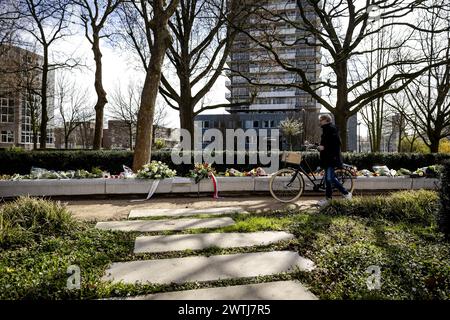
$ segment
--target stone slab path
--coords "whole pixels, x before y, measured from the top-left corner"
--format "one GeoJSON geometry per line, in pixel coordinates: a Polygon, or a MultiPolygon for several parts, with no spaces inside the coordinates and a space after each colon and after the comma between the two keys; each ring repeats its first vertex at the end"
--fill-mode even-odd
{"type": "MultiPolygon", "coordinates": [[[[113,263],[106,271],[102,281],[121,282],[129,284],[142,283],[162,284],[213,281],[229,279],[249,278],[277,274],[296,270],[311,271],[315,268],[314,263],[292,251],[273,251],[204,256],[190,256],[181,258],[127,261],[113,263]]],[[[165,252],[175,252],[185,250],[199,250],[213,247],[226,248],[233,248],[266,245],[295,238],[291,233],[274,231],[245,233],[216,233],[139,236],[135,240],[134,254],[165,252]]],[[[230,217],[197,219],[191,218],[173,219],[177,217],[202,214],[220,214],[238,212],[245,212],[239,207],[224,207],[199,209],[188,208],[170,209],[151,209],[145,208],[130,211],[128,218],[136,218],[169,216],[169,219],[157,220],[136,220],[97,222],[96,229],[145,232],[202,228],[208,229],[229,226],[235,223],[230,217]]],[[[316,296],[310,292],[298,280],[273,282],[162,293],[128,298],[149,300],[166,299],[208,299],[228,299],[232,300],[269,299],[316,300],[316,296]]]]}
{"type": "Polygon", "coordinates": [[[204,228],[218,228],[232,225],[235,223],[233,219],[226,217],[222,218],[194,219],[155,220],[142,220],[97,222],[96,229],[136,232],[168,231],[169,230],[180,230],[204,228]]]}
{"type": "Polygon", "coordinates": [[[123,298],[126,300],[317,300],[317,297],[313,294],[298,281],[279,281],[245,285],[230,286],[228,287],[210,288],[160,293],[133,297],[123,298]]]}
{"type": "Polygon", "coordinates": [[[191,208],[153,209],[137,209],[131,210],[128,219],[137,218],[149,217],[168,216],[172,217],[189,216],[203,214],[208,214],[212,215],[216,214],[218,215],[237,212],[242,213],[248,213],[243,208],[239,207],[220,207],[216,208],[211,208],[199,209],[191,208]]]}
{"type": "Polygon", "coordinates": [[[310,271],[314,269],[314,263],[310,260],[299,256],[297,252],[287,251],[275,251],[271,252],[263,252],[221,255],[216,255],[208,257],[202,256],[196,256],[181,258],[134,261],[113,263],[102,280],[118,283],[122,281],[127,284],[142,283],[168,284],[173,283],[182,283],[199,281],[209,281],[262,276],[275,274],[285,272],[293,271],[297,268],[304,271],[310,271]]]}
{"type": "Polygon", "coordinates": [[[267,231],[265,232],[237,233],[216,233],[194,234],[190,234],[163,236],[142,236],[137,238],[135,244],[134,253],[148,253],[157,252],[180,251],[189,249],[194,250],[199,250],[212,247],[229,248],[256,246],[261,246],[270,244],[285,240],[293,239],[294,235],[285,232],[267,231]]]}

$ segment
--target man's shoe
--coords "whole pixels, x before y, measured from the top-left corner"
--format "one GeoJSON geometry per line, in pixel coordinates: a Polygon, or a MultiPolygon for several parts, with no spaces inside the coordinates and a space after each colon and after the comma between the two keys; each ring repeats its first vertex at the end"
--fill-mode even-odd
{"type": "Polygon", "coordinates": [[[319,200],[317,203],[318,206],[321,207],[325,206],[326,205],[330,202],[330,199],[321,199],[323,200],[319,200]]]}
{"type": "Polygon", "coordinates": [[[349,192],[348,194],[344,195],[343,194],[343,198],[347,200],[351,200],[352,198],[352,193],[349,192]]]}

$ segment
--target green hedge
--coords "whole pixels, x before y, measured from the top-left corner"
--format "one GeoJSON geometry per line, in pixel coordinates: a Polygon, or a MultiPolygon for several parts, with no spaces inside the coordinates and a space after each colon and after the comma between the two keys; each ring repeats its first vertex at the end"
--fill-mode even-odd
{"type": "MultiPolygon", "coordinates": [[[[32,166],[53,170],[69,170],[84,169],[89,171],[94,167],[98,167],[113,174],[117,174],[123,171],[122,164],[131,167],[132,163],[133,153],[129,151],[108,151],[78,150],[74,151],[70,150],[65,151],[59,150],[31,151],[5,151],[0,151],[0,174],[28,174],[32,166]]],[[[386,165],[390,168],[396,169],[403,168],[414,170],[418,168],[439,163],[446,159],[450,159],[450,154],[387,153],[344,153],[343,158],[344,162],[355,166],[359,169],[367,169],[371,170],[373,165],[386,165]]],[[[158,160],[167,163],[173,169],[177,170],[177,175],[186,175],[194,165],[173,165],[171,159],[171,153],[166,151],[158,151],[152,153],[152,160],[158,160]]],[[[265,166],[260,163],[254,164],[248,164],[248,153],[245,153],[246,164],[238,164],[230,165],[224,164],[220,165],[214,164],[215,169],[219,172],[223,172],[232,167],[241,171],[248,171],[258,166],[265,166]]],[[[319,165],[319,154],[315,152],[302,153],[313,170],[319,165]]],[[[234,163],[237,163],[236,159],[237,153],[235,153],[234,163]]],[[[222,157],[225,163],[226,157],[222,157]]]]}
{"type": "Polygon", "coordinates": [[[443,170],[441,176],[441,182],[440,197],[441,205],[439,213],[439,222],[440,230],[445,234],[447,239],[450,240],[450,160],[448,160],[443,163],[443,170]]]}

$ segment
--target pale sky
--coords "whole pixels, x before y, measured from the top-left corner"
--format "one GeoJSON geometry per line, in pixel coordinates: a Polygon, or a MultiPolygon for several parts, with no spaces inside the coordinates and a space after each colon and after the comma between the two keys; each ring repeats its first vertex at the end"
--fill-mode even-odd
{"type": "MultiPolygon", "coordinates": [[[[119,83],[122,88],[126,88],[130,79],[134,81],[143,81],[142,73],[137,72],[133,63],[130,62],[127,55],[116,48],[112,48],[105,43],[102,44],[103,80],[105,91],[110,95],[119,83]]],[[[76,57],[81,57],[84,62],[88,67],[73,71],[73,77],[77,84],[84,88],[86,87],[90,89],[90,96],[94,105],[97,97],[93,86],[94,80],[94,63],[92,50],[88,41],[81,35],[76,35],[68,38],[55,44],[55,50],[67,54],[72,54],[76,57]]],[[[225,86],[226,77],[220,77],[215,84],[211,91],[205,99],[205,104],[215,104],[226,103],[225,94],[228,90],[225,86]]],[[[177,111],[167,106],[167,126],[172,127],[179,127],[179,115],[177,111]]],[[[205,114],[217,113],[221,114],[226,112],[224,108],[205,111],[205,114]]],[[[168,79],[178,83],[178,77],[172,79],[168,79]]]]}

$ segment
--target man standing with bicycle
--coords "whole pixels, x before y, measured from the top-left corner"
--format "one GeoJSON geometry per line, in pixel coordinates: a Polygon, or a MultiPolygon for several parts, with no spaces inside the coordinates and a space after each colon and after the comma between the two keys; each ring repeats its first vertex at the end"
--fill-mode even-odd
{"type": "Polygon", "coordinates": [[[331,123],[331,116],[326,114],[319,116],[319,122],[322,129],[321,141],[319,146],[321,167],[325,170],[326,199],[318,201],[318,206],[325,206],[332,198],[332,185],[334,184],[343,195],[345,199],[352,199],[352,194],[344,188],[342,184],[338,180],[335,175],[335,167],[342,167],[341,145],[341,141],[336,126],[331,123]]]}

